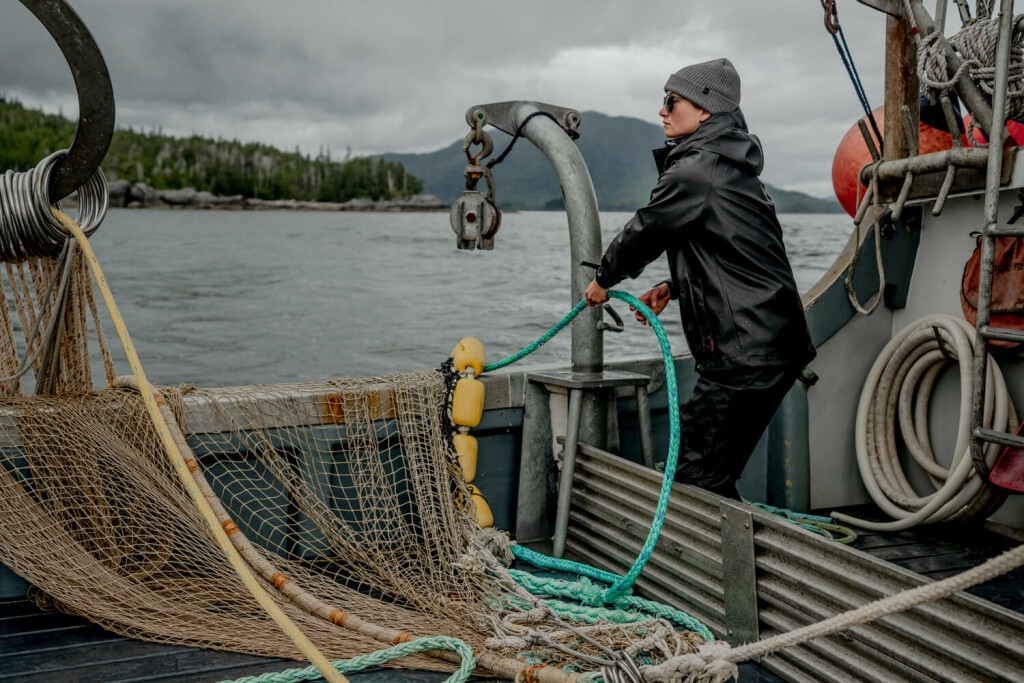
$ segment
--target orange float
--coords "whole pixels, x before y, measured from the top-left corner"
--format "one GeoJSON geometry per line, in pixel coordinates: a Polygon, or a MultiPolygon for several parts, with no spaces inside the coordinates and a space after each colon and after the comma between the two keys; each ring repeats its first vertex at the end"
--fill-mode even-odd
{"type": "MultiPolygon", "coordinates": [[[[871,155],[856,123],[847,132],[842,139],[834,156],[832,170],[833,187],[837,198],[842,207],[849,215],[854,216],[856,212],[858,175],[862,167],[871,162],[871,155]]],[[[952,148],[952,140],[949,133],[922,123],[919,126],[919,154],[925,154],[952,148]]],[[[884,136],[884,117],[883,108],[879,107],[871,113],[884,136]]],[[[964,146],[969,145],[965,134],[961,139],[964,146]]],[[[861,186],[861,197],[867,187],[861,186]]],[[[860,118],[867,123],[867,116],[860,118]]]]}

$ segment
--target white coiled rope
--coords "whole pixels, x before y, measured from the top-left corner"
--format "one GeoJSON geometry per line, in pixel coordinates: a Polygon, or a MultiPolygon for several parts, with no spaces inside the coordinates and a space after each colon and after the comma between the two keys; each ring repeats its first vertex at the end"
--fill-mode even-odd
{"type": "MultiPolygon", "coordinates": [[[[858,407],[855,431],[857,463],[871,499],[895,521],[880,523],[863,520],[837,513],[832,514],[839,521],[872,530],[901,530],[920,524],[988,515],[1005,497],[987,484],[976,474],[970,451],[970,440],[974,328],[961,319],[946,315],[934,315],[922,318],[910,324],[885,346],[870,371],[862,391],[858,407]],[[959,421],[953,459],[948,469],[937,463],[929,440],[927,418],[932,388],[943,367],[952,362],[959,362],[961,391],[959,421]],[[912,488],[900,463],[896,437],[897,419],[900,433],[909,453],[928,475],[936,490],[922,497],[912,488]]],[[[1009,396],[1003,376],[995,362],[989,356],[984,405],[984,427],[1015,432],[1017,427],[1017,415],[1009,396]]],[[[984,453],[990,467],[1002,447],[991,443],[984,453]]]]}

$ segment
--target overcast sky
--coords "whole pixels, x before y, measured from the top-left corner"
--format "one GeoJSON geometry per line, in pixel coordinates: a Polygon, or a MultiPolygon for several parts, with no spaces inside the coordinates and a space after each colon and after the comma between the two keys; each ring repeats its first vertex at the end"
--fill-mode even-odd
{"type": "MultiPolygon", "coordinates": [[[[315,154],[322,146],[340,157],[348,146],[356,153],[434,151],[465,135],[464,111],[473,104],[514,99],[528,99],[661,123],[657,114],[667,76],[684,65],[721,56],[730,57],[742,77],[742,105],[752,131],[760,136],[766,149],[765,181],[820,196],[831,195],[831,161],[837,142],[862,112],[830,36],[825,32],[818,0],[684,0],[662,1],[586,0],[490,2],[315,0],[71,0],[103,51],[112,78],[119,126],[258,141],[315,154]]],[[[72,77],[54,41],[19,2],[4,0],[0,9],[0,91],[30,106],[74,116],[78,110],[72,77]]],[[[838,0],[839,16],[873,108],[881,105],[885,16],[852,0],[838,0]]]]}

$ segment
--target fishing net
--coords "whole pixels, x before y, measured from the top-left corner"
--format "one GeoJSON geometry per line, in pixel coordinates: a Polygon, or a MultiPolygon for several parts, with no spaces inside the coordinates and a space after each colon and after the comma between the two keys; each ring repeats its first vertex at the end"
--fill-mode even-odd
{"type": "MultiPolygon", "coordinates": [[[[501,563],[502,538],[476,526],[472,500],[452,450],[445,411],[449,383],[440,371],[425,371],[367,379],[337,379],[314,383],[217,389],[167,388],[160,390],[189,447],[186,459],[196,484],[220,509],[217,517],[236,545],[273,599],[321,651],[331,659],[348,658],[414,637],[445,635],[460,637],[479,653],[481,666],[510,677],[529,665],[592,671],[615,650],[626,649],[636,661],[656,661],[693,650],[701,637],[677,632],[666,621],[650,619],[631,624],[569,624],[513,582],[501,563]]],[[[86,315],[64,312],[68,327],[59,356],[80,360],[58,364],[68,392],[50,396],[24,396],[14,381],[0,404],[0,560],[33,585],[30,594],[41,604],[85,617],[115,632],[140,639],[299,659],[299,650],[246,591],[169,461],[137,390],[118,381],[102,391],[88,391],[88,364],[84,344],[86,315]]],[[[37,263],[38,277],[13,281],[26,307],[47,315],[47,267],[37,263]]],[[[453,664],[421,653],[395,661],[396,666],[451,671],[453,664]]],[[[88,308],[88,279],[79,267],[72,293],[88,308]]],[[[0,367],[18,366],[14,342],[3,345],[0,367]]],[[[20,326],[31,327],[28,313],[20,326]]]]}

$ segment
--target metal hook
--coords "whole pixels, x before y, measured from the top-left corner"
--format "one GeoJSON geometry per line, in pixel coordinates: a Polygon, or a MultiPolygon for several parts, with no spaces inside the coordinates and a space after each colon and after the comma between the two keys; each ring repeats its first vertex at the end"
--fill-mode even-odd
{"type": "Polygon", "coordinates": [[[79,122],[75,138],[66,156],[53,169],[48,189],[50,202],[55,202],[69,195],[88,180],[99,167],[109,147],[114,130],[115,110],[112,86],[108,70],[98,46],[82,20],[64,0],[19,0],[39,20],[55,40],[62,52],[72,72],[79,100],[79,122]]]}

